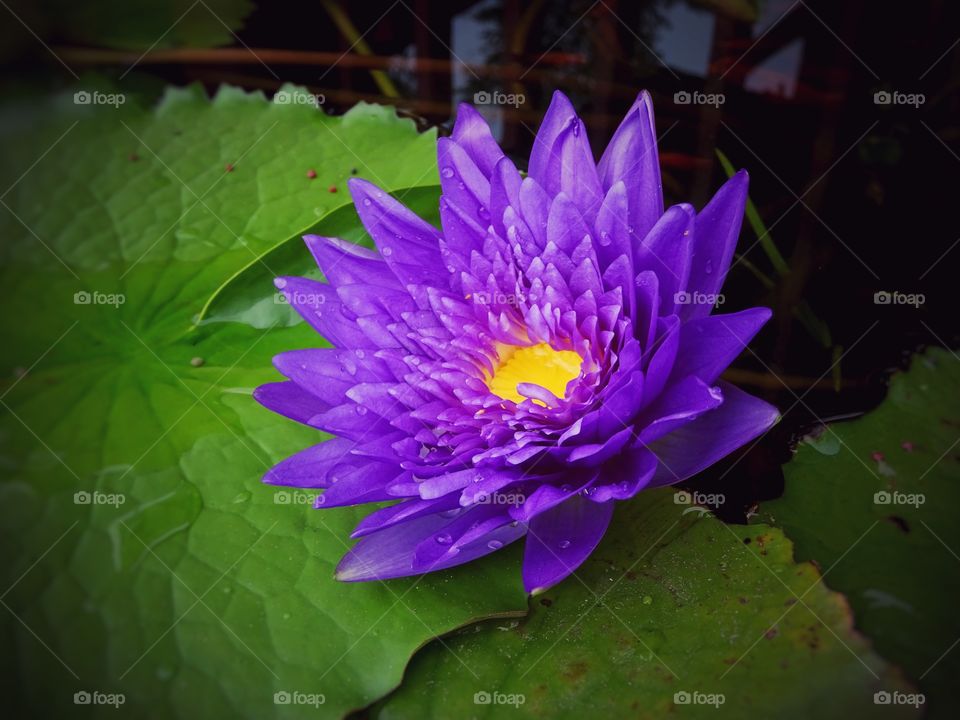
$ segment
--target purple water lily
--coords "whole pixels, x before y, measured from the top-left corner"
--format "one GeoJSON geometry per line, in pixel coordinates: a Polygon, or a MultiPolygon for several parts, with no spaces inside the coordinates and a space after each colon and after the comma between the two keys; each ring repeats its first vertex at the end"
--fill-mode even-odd
{"type": "Polygon", "coordinates": [[[522,577],[527,591],[538,592],[565,578],[587,558],[608,528],[616,501],[688,478],[766,431],[778,418],[776,409],[717,378],[771,315],[765,307],[711,316],[737,242],[747,190],[746,172],[733,176],[699,214],[686,203],[664,210],[651,100],[642,92],[613,137],[599,163],[595,163],[583,124],[566,97],[556,93],[537,135],[525,178],[503,153],[478,112],[461,104],[452,136],[438,140],[442,232],[363,179],[349,182],[353,200],[376,252],[333,238],[308,236],[304,239],[328,282],[288,276],[275,281],[299,314],[334,347],[284,352],[273,360],[287,381],[260,386],[254,397],[271,410],[336,436],[288,458],[267,473],[266,483],[322,490],[316,508],[394,501],[362,519],[352,536],[362,538],[341,561],[336,576],[345,581],[385,579],[443,569],[473,560],[526,536],[522,577]]]}

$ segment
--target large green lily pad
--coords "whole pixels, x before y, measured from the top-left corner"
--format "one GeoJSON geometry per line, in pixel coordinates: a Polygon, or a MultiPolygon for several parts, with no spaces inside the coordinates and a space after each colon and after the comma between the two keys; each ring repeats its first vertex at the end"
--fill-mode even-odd
{"type": "MultiPolygon", "coordinates": [[[[531,612],[524,620],[485,622],[415,655],[400,690],[375,709],[380,719],[517,717],[522,718],[624,718],[705,717],[847,718],[871,716],[876,692],[911,693],[896,670],[883,661],[853,628],[850,609],[842,596],[825,588],[814,565],[792,561],[793,547],[779,530],[764,526],[728,526],[690,505],[677,504],[671,488],[648,492],[620,507],[602,544],[574,576],[532,601],[531,612]],[[463,664],[448,661],[444,646],[458,654],[463,664]]],[[[902,706],[887,709],[890,717],[915,717],[915,708],[902,706]]]]}
{"type": "Polygon", "coordinates": [[[871,638],[878,652],[901,667],[926,695],[929,717],[951,717],[960,697],[956,680],[960,672],[960,619],[955,606],[960,593],[960,529],[956,515],[960,497],[960,358],[946,350],[933,348],[913,359],[910,370],[892,377],[888,396],[878,409],[855,421],[830,425],[801,443],[793,460],[785,466],[786,485],[783,497],[761,507],[761,519],[777,524],[795,542],[797,560],[813,560],[825,569],[827,585],[847,595],[859,629],[871,638]]]}
{"type": "Polygon", "coordinates": [[[115,716],[111,698],[137,717],[339,717],[395,688],[412,652],[430,639],[479,618],[521,613],[525,605],[515,553],[423,579],[353,585],[334,582],[333,570],[363,509],[311,510],[308,495],[262,486],[260,476],[273,463],[322,437],[261,408],[251,399],[252,387],[277,378],[269,359],[280,350],[321,344],[307,325],[198,315],[218,289],[238,307],[274,302],[270,281],[231,289],[249,263],[267,266],[269,251],[304,231],[328,232],[348,198],[345,182],[354,171],[390,190],[436,184],[434,139],[385,108],[363,105],[336,119],[298,102],[280,105],[228,88],[211,101],[196,89],[170,92],[158,108],[74,106],[68,97],[55,102],[58,113],[10,114],[3,118],[2,317],[0,436],[0,551],[7,560],[2,571],[2,693],[16,716],[115,716]]]}

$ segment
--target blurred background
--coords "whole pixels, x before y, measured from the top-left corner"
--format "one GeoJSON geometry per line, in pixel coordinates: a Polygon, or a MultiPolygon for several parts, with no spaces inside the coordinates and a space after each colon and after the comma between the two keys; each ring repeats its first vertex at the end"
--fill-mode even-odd
{"type": "MultiPolygon", "coordinates": [[[[954,211],[960,165],[960,6],[941,0],[891,3],[766,0],[537,0],[317,2],[224,0],[156,0],[133,3],[2,0],[0,46],[4,98],[82,87],[93,76],[150,103],[166,84],[200,83],[212,91],[224,82],[271,95],[288,81],[308,88],[324,112],[339,114],[361,100],[392,105],[421,125],[449,132],[459,102],[476,103],[506,151],[524,168],[537,126],[556,88],[568,94],[584,118],[597,156],[641,88],[653,93],[666,199],[702,207],[729,174],[723,163],[750,171],[753,205],[724,294],[729,311],[762,303],[774,308],[775,318],[731,371],[730,379],[775,402],[784,412],[784,422],[752,451],[747,462],[752,485],[738,490],[751,502],[780,494],[780,465],[796,438],[824,421],[858,416],[881,401],[887,377],[914,351],[928,345],[958,346],[954,281],[960,257],[960,224],[954,211]]],[[[733,457],[697,481],[705,488],[722,476],[733,457]]]]}

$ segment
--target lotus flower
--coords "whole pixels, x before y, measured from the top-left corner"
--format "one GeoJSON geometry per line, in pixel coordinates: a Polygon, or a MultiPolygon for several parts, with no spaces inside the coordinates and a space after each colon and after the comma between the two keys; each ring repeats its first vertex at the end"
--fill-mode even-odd
{"type": "Polygon", "coordinates": [[[699,213],[685,203],[664,210],[651,99],[642,92],[596,164],[583,125],[566,96],[557,92],[536,137],[526,177],[503,154],[482,117],[469,105],[460,105],[452,136],[438,142],[441,231],[368,182],[354,178],[348,186],[360,218],[377,251],[330,237],[304,237],[327,282],[287,276],[275,282],[296,310],[332,347],[284,352],[273,363],[288,380],[259,386],[254,395],[266,408],[335,436],[286,459],[267,472],[265,483],[323,490],[314,506],[325,508],[394,501],[368,514],[352,535],[360,540],[337,566],[338,580],[380,580],[444,569],[487,555],[525,536],[523,583],[528,592],[540,592],[571,574],[597,546],[611,521],[615,504],[644,490],[685,480],[766,431],[779,418],[776,409],[717,378],[771,315],[765,307],[711,315],[738,239],[747,189],[746,172],[735,174],[699,213]]]}

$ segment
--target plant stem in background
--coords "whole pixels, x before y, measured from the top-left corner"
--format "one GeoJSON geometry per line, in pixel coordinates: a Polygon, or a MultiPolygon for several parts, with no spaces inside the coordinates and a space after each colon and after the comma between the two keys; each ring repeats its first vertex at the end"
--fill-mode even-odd
{"type": "MultiPolygon", "coordinates": [[[[320,0],[323,6],[340,32],[350,44],[350,49],[361,55],[373,55],[373,52],[341,6],[334,0],[320,0]]],[[[387,97],[396,98],[401,96],[399,92],[385,71],[379,70],[371,70],[371,76],[381,92],[387,97]]]]}

